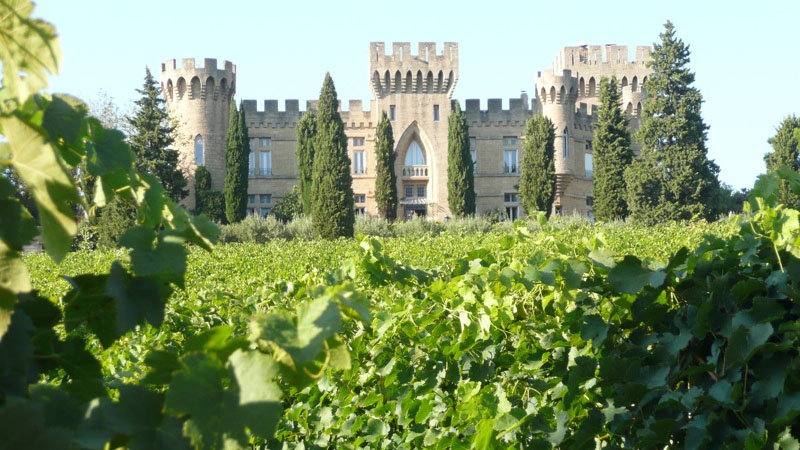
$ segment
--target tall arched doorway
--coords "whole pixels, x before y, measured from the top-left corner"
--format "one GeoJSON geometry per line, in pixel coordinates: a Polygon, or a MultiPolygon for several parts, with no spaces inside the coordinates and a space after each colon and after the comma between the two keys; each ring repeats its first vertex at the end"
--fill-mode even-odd
{"type": "Polygon", "coordinates": [[[420,145],[418,140],[415,136],[410,142],[406,150],[402,172],[402,189],[400,193],[400,204],[403,205],[403,217],[407,220],[416,217],[423,217],[427,216],[427,210],[429,191],[428,187],[429,177],[429,168],[424,150],[420,145]]]}

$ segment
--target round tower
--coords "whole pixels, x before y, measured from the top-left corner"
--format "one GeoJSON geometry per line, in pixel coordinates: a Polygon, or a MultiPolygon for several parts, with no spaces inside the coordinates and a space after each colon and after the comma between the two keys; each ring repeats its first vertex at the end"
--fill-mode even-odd
{"type": "Polygon", "coordinates": [[[189,194],[182,202],[188,209],[195,208],[194,181],[195,168],[199,165],[205,165],[211,174],[213,190],[222,190],[224,184],[226,157],[226,139],[229,120],[230,101],[236,90],[236,66],[225,60],[222,68],[217,68],[217,59],[204,59],[202,67],[197,67],[194,58],[184,58],[179,66],[174,58],[161,64],[161,87],[171,116],[176,122],[175,140],[174,147],[180,152],[180,165],[187,175],[189,194]]]}

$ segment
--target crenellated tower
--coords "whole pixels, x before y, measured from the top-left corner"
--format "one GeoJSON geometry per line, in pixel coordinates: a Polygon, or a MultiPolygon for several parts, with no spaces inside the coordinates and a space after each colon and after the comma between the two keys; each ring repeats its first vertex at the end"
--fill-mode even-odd
{"type": "Polygon", "coordinates": [[[218,68],[216,59],[203,59],[203,67],[198,67],[194,58],[184,58],[179,66],[174,58],[161,64],[161,87],[171,115],[177,122],[174,145],[180,153],[180,163],[189,180],[189,194],[183,203],[190,209],[195,208],[194,187],[194,175],[197,165],[205,165],[211,173],[213,190],[222,190],[224,184],[226,157],[226,138],[229,120],[230,101],[236,91],[236,66],[228,61],[224,61],[223,66],[218,68]]]}

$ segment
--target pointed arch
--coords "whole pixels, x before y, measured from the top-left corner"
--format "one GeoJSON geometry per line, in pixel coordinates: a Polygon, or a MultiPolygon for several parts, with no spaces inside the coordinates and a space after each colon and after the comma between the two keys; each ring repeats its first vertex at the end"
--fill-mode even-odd
{"type": "Polygon", "coordinates": [[[406,74],[405,84],[404,91],[406,93],[412,93],[413,77],[412,73],[409,69],[406,74]]]}
{"type": "Polygon", "coordinates": [[[540,100],[543,104],[544,103],[547,101],[547,93],[545,88],[543,87],[541,89],[540,96],[540,100]]]}
{"type": "Polygon", "coordinates": [[[199,77],[195,76],[191,80],[190,99],[200,99],[202,89],[201,84],[199,77]]]}
{"type": "Polygon", "coordinates": [[[626,114],[629,116],[631,116],[633,112],[633,106],[631,102],[630,101],[627,105],[626,110],[626,114]]]}
{"type": "Polygon", "coordinates": [[[646,89],[647,76],[644,76],[642,82],[642,87],[641,85],[642,90],[646,89]]]}
{"type": "Polygon", "coordinates": [[[168,79],[166,91],[167,94],[170,102],[174,100],[174,88],[173,84],[172,79],[168,79]]]}
{"type": "Polygon", "coordinates": [[[642,104],[643,103],[639,102],[636,107],[636,115],[637,117],[641,117],[642,109],[642,104]]]}
{"type": "Polygon", "coordinates": [[[376,70],[373,74],[373,86],[379,95],[381,95],[383,90],[379,72],[376,70]]]}
{"type": "Polygon", "coordinates": [[[206,79],[205,86],[205,98],[210,99],[215,99],[216,97],[216,91],[215,82],[214,78],[210,76],[206,79]]]}
{"type": "Polygon", "coordinates": [[[552,86],[550,90],[550,103],[555,103],[556,101],[556,90],[554,86],[552,86]]]}
{"type": "Polygon", "coordinates": [[[228,94],[227,93],[228,85],[227,80],[226,78],[222,78],[222,79],[220,82],[220,92],[223,96],[228,94]]]}
{"type": "Polygon", "coordinates": [[[589,81],[589,92],[588,96],[590,97],[594,97],[595,96],[596,88],[596,83],[594,77],[591,77],[589,81]]]}
{"type": "Polygon", "coordinates": [[[638,80],[637,76],[634,76],[632,79],[631,85],[632,89],[633,92],[637,92],[639,88],[638,80]]]}
{"type": "Polygon", "coordinates": [[[628,86],[628,80],[626,76],[623,76],[622,80],[621,81],[621,88],[624,88],[628,86]]]}
{"type": "MultiPolygon", "coordinates": [[[[436,161],[435,155],[431,154],[433,147],[431,141],[428,135],[419,125],[417,121],[413,121],[399,136],[396,141],[395,148],[395,173],[402,174],[406,159],[406,154],[412,144],[412,141],[416,141],[420,148],[426,164],[428,166],[427,173],[429,177],[435,175],[436,169],[435,165],[436,161]]],[[[398,190],[402,185],[402,177],[398,176],[398,190]]]]}
{"type": "Polygon", "coordinates": [[[559,93],[559,97],[558,99],[560,103],[566,103],[566,93],[565,86],[562,85],[560,88],[559,93]]]}
{"type": "Polygon", "coordinates": [[[453,87],[453,85],[455,81],[454,78],[454,72],[451,70],[449,73],[447,85],[446,90],[448,93],[453,87]]]}
{"type": "Polygon", "coordinates": [[[428,71],[426,78],[426,87],[425,92],[427,93],[431,93],[433,92],[433,88],[434,78],[432,71],[428,71]]]}
{"type": "Polygon", "coordinates": [[[418,70],[417,74],[416,75],[416,93],[421,93],[423,90],[423,76],[421,70],[418,70]]]}
{"type": "Polygon", "coordinates": [[[444,78],[443,71],[440,70],[438,73],[437,80],[436,88],[435,92],[439,93],[443,92],[443,88],[444,78]]]}
{"type": "Polygon", "coordinates": [[[579,96],[583,97],[585,94],[585,81],[583,77],[581,77],[579,81],[579,96]]]}
{"type": "Polygon", "coordinates": [[[427,165],[425,155],[417,139],[413,139],[410,143],[408,147],[405,151],[404,164],[406,166],[423,166],[427,165]]]}
{"type": "Polygon", "coordinates": [[[181,77],[178,79],[177,86],[178,94],[177,96],[179,100],[183,99],[183,97],[186,91],[186,83],[185,78],[181,77]]]}
{"type": "Polygon", "coordinates": [[[386,69],[384,76],[384,86],[383,86],[386,93],[392,92],[391,91],[391,77],[390,72],[386,69]]]}
{"type": "Polygon", "coordinates": [[[402,77],[401,73],[398,69],[395,74],[394,81],[394,87],[393,92],[397,93],[401,92],[402,88],[402,77]]]}

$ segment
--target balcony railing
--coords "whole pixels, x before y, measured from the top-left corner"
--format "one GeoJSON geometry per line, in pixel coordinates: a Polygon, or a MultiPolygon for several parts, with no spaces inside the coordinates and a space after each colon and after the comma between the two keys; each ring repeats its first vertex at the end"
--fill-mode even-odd
{"type": "Polygon", "coordinates": [[[404,166],[402,172],[402,177],[428,177],[428,166],[414,166],[404,166]]]}

